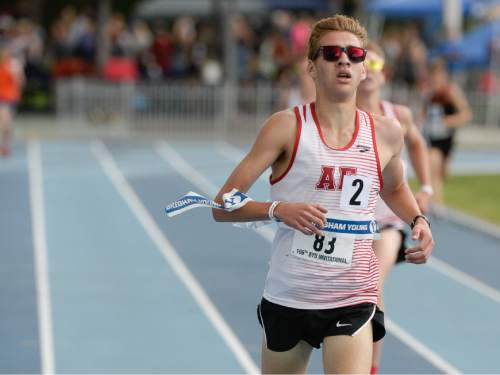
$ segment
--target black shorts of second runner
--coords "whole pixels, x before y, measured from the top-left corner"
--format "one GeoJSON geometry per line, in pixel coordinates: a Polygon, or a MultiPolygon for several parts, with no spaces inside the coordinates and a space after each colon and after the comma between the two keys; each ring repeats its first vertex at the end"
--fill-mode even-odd
{"type": "Polygon", "coordinates": [[[431,148],[435,148],[439,150],[443,155],[446,159],[451,153],[454,145],[454,136],[452,135],[450,136],[445,138],[439,139],[429,139],[429,143],[431,148]]]}
{"type": "Polygon", "coordinates": [[[373,341],[378,341],[385,336],[384,313],[373,304],[367,303],[339,308],[314,310],[297,309],[279,305],[262,298],[261,302],[257,308],[258,319],[264,331],[267,348],[273,351],[282,352],[290,350],[302,339],[315,348],[319,348],[325,337],[343,335],[355,336],[366,324],[372,323],[373,331],[373,341]]]}
{"type": "Polygon", "coordinates": [[[379,230],[382,231],[386,229],[397,229],[401,237],[401,242],[396,259],[395,264],[402,263],[406,261],[405,256],[405,251],[408,247],[407,240],[408,233],[405,230],[396,228],[395,226],[389,224],[384,226],[379,230]]]}

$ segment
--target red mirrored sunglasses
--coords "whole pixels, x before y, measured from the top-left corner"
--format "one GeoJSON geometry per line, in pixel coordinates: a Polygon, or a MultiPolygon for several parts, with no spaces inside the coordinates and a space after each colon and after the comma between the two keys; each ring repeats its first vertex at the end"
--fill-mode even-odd
{"type": "Polygon", "coordinates": [[[322,53],[325,61],[334,62],[338,61],[342,54],[342,52],[346,53],[349,60],[354,63],[359,63],[364,61],[368,51],[360,47],[350,46],[345,47],[333,45],[328,45],[326,46],[320,46],[316,52],[314,56],[313,61],[315,59],[322,53]]]}

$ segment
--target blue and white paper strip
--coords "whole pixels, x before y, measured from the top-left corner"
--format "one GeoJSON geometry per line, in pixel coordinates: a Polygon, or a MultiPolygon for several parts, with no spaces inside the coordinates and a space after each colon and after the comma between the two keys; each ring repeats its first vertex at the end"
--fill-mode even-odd
{"type": "MultiPolygon", "coordinates": [[[[194,192],[190,192],[165,207],[167,216],[172,217],[197,207],[204,207],[220,209],[230,212],[242,207],[252,200],[250,197],[234,188],[229,192],[222,195],[223,204],[220,204],[206,197],[194,192]]],[[[359,239],[380,239],[380,232],[376,220],[355,220],[339,218],[332,218],[328,217],[326,225],[322,230],[325,232],[329,232],[338,236],[354,236],[359,239]]],[[[274,223],[270,219],[265,221],[243,222],[232,223],[235,227],[254,229],[274,223]]],[[[293,229],[282,223],[280,223],[287,229],[293,229]]]]}
{"type": "Polygon", "coordinates": [[[252,200],[250,197],[234,188],[229,192],[222,195],[223,204],[220,204],[195,192],[190,192],[172,203],[166,206],[165,209],[167,216],[172,217],[191,209],[198,207],[204,207],[220,209],[230,212],[240,208],[252,200]]]}

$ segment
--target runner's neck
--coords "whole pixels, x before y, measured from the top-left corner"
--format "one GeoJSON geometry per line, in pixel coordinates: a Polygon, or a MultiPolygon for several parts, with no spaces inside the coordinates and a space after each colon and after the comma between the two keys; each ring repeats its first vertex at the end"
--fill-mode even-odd
{"type": "Polygon", "coordinates": [[[373,114],[382,115],[384,114],[381,104],[382,101],[379,89],[370,94],[366,95],[359,95],[358,97],[357,104],[358,108],[362,110],[373,114]]]}
{"type": "Polygon", "coordinates": [[[354,129],[355,126],[356,110],[355,102],[353,101],[342,103],[336,103],[325,100],[321,100],[318,98],[315,104],[315,111],[321,127],[325,130],[345,130],[350,128],[354,129]]]}

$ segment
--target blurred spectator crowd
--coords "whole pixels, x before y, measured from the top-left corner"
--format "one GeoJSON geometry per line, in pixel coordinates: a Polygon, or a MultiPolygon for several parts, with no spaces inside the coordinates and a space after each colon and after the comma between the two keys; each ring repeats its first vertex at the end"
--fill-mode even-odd
{"type": "MultiPolygon", "coordinates": [[[[123,14],[112,14],[106,26],[106,32],[109,38],[109,59],[101,72],[106,78],[123,80],[130,79],[185,79],[210,84],[218,84],[224,76],[222,23],[213,19],[179,16],[173,19],[147,21],[135,19],[128,22],[123,14]]],[[[302,14],[298,15],[283,11],[276,11],[269,17],[256,16],[254,20],[243,16],[235,16],[231,23],[231,32],[236,41],[237,75],[239,80],[246,81],[258,79],[276,80],[282,71],[293,65],[298,56],[304,55],[310,28],[315,19],[311,16],[302,14]]],[[[47,43],[53,64],[53,72],[56,77],[75,75],[97,75],[96,66],[97,29],[95,20],[87,13],[76,13],[72,7],[66,7],[61,12],[60,18],[52,25],[47,43]]]]}
{"type": "MultiPolygon", "coordinates": [[[[222,21],[211,18],[184,16],[147,22],[140,19],[129,20],[122,14],[112,14],[104,27],[104,31],[108,37],[107,58],[103,66],[97,64],[98,42],[98,27],[95,15],[92,11],[78,11],[70,5],[61,10],[57,19],[46,29],[28,19],[15,19],[7,15],[0,16],[0,38],[3,45],[8,44],[12,54],[24,64],[27,79],[26,96],[36,104],[42,107],[48,99],[43,99],[43,93],[49,92],[53,78],[76,76],[102,77],[115,81],[150,80],[150,81],[180,79],[211,85],[220,84],[225,74],[224,65],[222,21]]],[[[255,16],[235,16],[231,23],[231,31],[236,43],[237,79],[244,84],[258,80],[270,81],[279,85],[292,85],[302,70],[311,26],[320,15],[309,13],[276,10],[268,14],[255,16]]],[[[387,26],[380,41],[387,55],[387,74],[392,81],[415,85],[421,82],[428,59],[428,51],[415,25],[396,26],[387,26]]]]}

